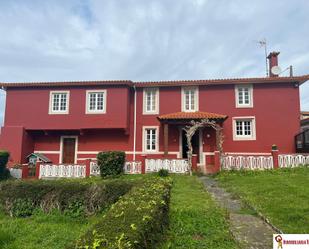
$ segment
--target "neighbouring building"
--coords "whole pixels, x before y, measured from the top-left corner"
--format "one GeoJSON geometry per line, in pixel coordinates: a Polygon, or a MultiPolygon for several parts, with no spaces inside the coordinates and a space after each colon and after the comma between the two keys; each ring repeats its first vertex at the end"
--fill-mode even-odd
{"type": "MultiPolygon", "coordinates": [[[[0,83],[1,88],[6,92],[6,104],[4,125],[1,130],[0,148],[11,151],[11,164],[26,162],[28,154],[37,153],[44,155],[55,163],[74,163],[86,158],[95,158],[98,151],[113,150],[125,151],[128,160],[139,160],[143,154],[152,157],[165,157],[186,158],[187,144],[182,128],[193,120],[210,119],[222,125],[224,137],[224,152],[250,154],[269,153],[272,145],[276,144],[281,152],[291,153],[296,151],[295,137],[300,131],[300,107],[299,86],[309,79],[309,75],[289,77],[279,77],[270,73],[270,77],[196,80],[137,82],[123,80],[119,81],[40,82],[32,83],[0,83]]],[[[197,132],[192,140],[194,151],[198,156],[198,165],[213,164],[213,152],[217,150],[215,131],[208,126],[197,132]]],[[[277,53],[273,52],[269,56],[270,68],[277,65],[277,53]]]]}

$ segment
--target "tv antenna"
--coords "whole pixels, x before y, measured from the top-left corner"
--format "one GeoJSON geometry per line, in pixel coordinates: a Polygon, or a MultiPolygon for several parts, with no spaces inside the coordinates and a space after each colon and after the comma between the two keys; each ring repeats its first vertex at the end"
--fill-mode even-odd
{"type": "Polygon", "coordinates": [[[268,69],[268,65],[267,54],[268,54],[267,49],[267,42],[265,38],[264,39],[257,41],[260,46],[260,47],[264,47],[265,55],[265,60],[266,74],[267,78],[269,75],[268,69]]]}

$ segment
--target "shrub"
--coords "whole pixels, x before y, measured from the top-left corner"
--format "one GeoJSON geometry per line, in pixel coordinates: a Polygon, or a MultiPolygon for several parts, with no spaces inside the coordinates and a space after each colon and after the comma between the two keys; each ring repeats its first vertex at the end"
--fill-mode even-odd
{"type": "Polygon", "coordinates": [[[169,174],[168,170],[164,169],[160,169],[158,172],[158,175],[161,177],[167,177],[169,174]]]}
{"type": "Polygon", "coordinates": [[[156,178],[146,180],[142,186],[136,186],[128,193],[122,197],[113,205],[100,222],[95,225],[83,236],[77,241],[75,245],[67,248],[84,248],[93,249],[106,248],[110,249],[127,248],[133,249],[152,248],[163,238],[161,237],[168,222],[168,204],[169,200],[171,183],[169,179],[156,178]]]}
{"type": "Polygon", "coordinates": [[[128,181],[113,180],[96,182],[87,182],[63,180],[53,181],[42,181],[37,180],[33,181],[21,181],[3,182],[0,186],[0,204],[2,205],[5,212],[12,216],[22,217],[31,215],[35,210],[40,209],[44,212],[50,212],[56,209],[63,213],[74,217],[84,215],[91,215],[100,211],[118,200],[118,198],[128,192],[131,188],[133,184],[128,181]]]}
{"type": "Polygon", "coordinates": [[[6,167],[9,157],[9,152],[5,151],[0,151],[0,180],[9,178],[10,175],[9,171],[6,167]]]}
{"type": "Polygon", "coordinates": [[[100,169],[100,173],[102,177],[119,175],[123,172],[123,168],[125,163],[125,153],[121,151],[109,151],[105,152],[100,152],[97,156],[98,166],[99,164],[100,169]]]}

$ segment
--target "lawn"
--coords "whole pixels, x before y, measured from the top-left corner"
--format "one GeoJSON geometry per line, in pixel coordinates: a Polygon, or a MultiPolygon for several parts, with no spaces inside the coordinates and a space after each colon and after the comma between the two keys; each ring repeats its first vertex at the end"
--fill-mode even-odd
{"type": "Polygon", "coordinates": [[[76,240],[79,236],[85,232],[87,228],[97,220],[97,215],[90,218],[71,218],[71,217],[56,213],[52,214],[48,214],[38,213],[26,218],[12,218],[0,212],[0,249],[39,249],[43,248],[58,249],[63,249],[67,244],[76,240]]]}
{"type": "Polygon", "coordinates": [[[196,177],[178,175],[173,177],[173,185],[171,195],[169,220],[170,218],[170,226],[167,232],[166,240],[160,249],[176,248],[195,249],[201,248],[226,249],[238,248],[237,247],[229,232],[229,225],[226,219],[226,215],[214,202],[209,195],[204,189],[197,177],[196,177]]]}
{"type": "Polygon", "coordinates": [[[266,217],[277,227],[285,233],[309,233],[309,168],[305,167],[300,168],[252,172],[222,172],[215,178],[219,180],[221,186],[225,187],[229,191],[242,198],[243,199],[266,217]]]}

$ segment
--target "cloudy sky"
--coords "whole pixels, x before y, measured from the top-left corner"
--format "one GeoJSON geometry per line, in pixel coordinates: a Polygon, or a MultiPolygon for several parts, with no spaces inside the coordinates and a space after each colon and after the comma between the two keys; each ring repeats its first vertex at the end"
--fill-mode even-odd
{"type": "MultiPolygon", "coordinates": [[[[147,80],[165,80],[265,76],[264,51],[257,44],[258,40],[266,38],[268,43],[268,49],[281,51],[279,62],[283,69],[293,64],[295,75],[309,74],[309,14],[309,0],[280,0],[276,1],[262,0],[251,1],[241,0],[107,0],[55,0],[51,1],[31,0],[0,0],[0,81],[8,82],[72,80],[101,80],[114,79],[147,80]]],[[[309,82],[301,88],[301,108],[309,111],[309,82]]],[[[0,123],[4,122],[3,117],[5,95],[1,90],[0,97],[0,123]]]]}

